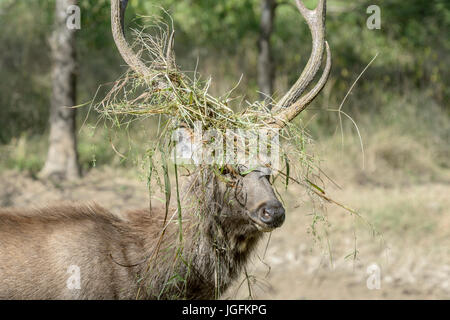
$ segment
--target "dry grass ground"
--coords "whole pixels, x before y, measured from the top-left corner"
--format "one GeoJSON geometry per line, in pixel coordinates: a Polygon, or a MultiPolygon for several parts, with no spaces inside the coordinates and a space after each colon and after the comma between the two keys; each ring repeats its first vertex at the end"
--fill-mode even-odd
{"type": "MultiPolygon", "coordinates": [[[[447,172],[435,166],[425,151],[416,152],[414,142],[403,140],[385,144],[381,142],[366,146],[366,167],[362,169],[360,152],[341,149],[334,141],[332,145],[323,145],[322,158],[327,159],[322,165],[332,178],[340,184],[339,188],[328,182],[328,192],[337,200],[355,209],[383,235],[373,237],[370,227],[337,206],[312,201],[303,189],[292,185],[283,195],[286,202],[287,218],[283,227],[273,232],[266,249],[267,241],[262,243],[248,270],[253,297],[263,299],[398,299],[431,298],[450,299],[450,182],[447,172]],[[380,267],[381,287],[378,291],[367,288],[367,268],[374,263],[380,267]],[[311,214],[320,204],[325,207],[323,218],[311,214]]],[[[125,170],[102,167],[91,170],[81,181],[57,186],[37,180],[26,174],[15,171],[4,171],[0,177],[0,207],[38,207],[57,201],[96,202],[115,212],[148,206],[147,186],[136,173],[125,170]]],[[[224,298],[245,298],[249,296],[248,284],[244,278],[240,288],[239,283],[226,294],[224,298]]]]}
{"type": "MultiPolygon", "coordinates": [[[[311,234],[313,205],[318,203],[311,202],[301,189],[291,187],[285,197],[287,204],[287,218],[284,226],[273,233],[266,254],[262,248],[259,255],[264,259],[256,259],[250,273],[254,274],[257,280],[253,294],[259,298],[280,299],[450,299],[450,173],[435,164],[433,153],[408,137],[399,137],[383,131],[365,142],[365,167],[356,141],[346,143],[351,147],[344,147],[334,139],[319,146],[319,152],[325,160],[321,167],[339,184],[340,188],[329,182],[327,190],[334,199],[355,209],[365,218],[380,235],[374,236],[371,227],[336,205],[326,204],[324,214],[327,227],[319,220],[316,224],[320,238],[311,234]],[[367,281],[370,276],[368,270],[374,263],[380,268],[381,289],[377,290],[368,290],[367,281]]],[[[243,298],[248,296],[248,288],[244,284],[237,295],[243,298]]]]}
{"type": "MultiPolygon", "coordinates": [[[[450,298],[450,209],[450,185],[438,184],[429,184],[401,188],[392,188],[351,186],[333,194],[346,203],[350,203],[371,221],[382,234],[383,238],[372,236],[370,230],[354,219],[341,209],[327,204],[328,236],[319,241],[308,232],[312,219],[307,214],[311,208],[309,204],[295,208],[295,201],[288,204],[288,216],[283,228],[274,232],[263,261],[272,268],[269,268],[257,259],[249,272],[258,279],[254,295],[259,298],[278,299],[379,299],[450,298]],[[369,290],[366,283],[369,276],[366,269],[375,262],[380,268],[381,290],[369,290]],[[357,252],[356,259],[352,254],[355,248],[355,240],[357,252]]],[[[243,298],[249,295],[245,284],[237,295],[243,298]]],[[[290,199],[298,199],[298,195],[291,191],[289,195],[290,199]]],[[[262,247],[260,257],[264,255],[262,247]]]]}

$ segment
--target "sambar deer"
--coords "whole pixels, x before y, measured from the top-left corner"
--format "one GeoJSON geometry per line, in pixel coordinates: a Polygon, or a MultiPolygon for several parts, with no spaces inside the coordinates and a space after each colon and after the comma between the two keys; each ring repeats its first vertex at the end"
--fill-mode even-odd
{"type": "MultiPolygon", "coordinates": [[[[285,211],[273,190],[265,167],[248,172],[224,170],[220,173],[226,177],[227,181],[210,170],[196,172],[189,177],[187,185],[182,194],[184,208],[182,217],[183,231],[182,247],[178,246],[180,234],[178,220],[174,219],[165,224],[165,208],[155,208],[116,215],[96,205],[70,205],[49,207],[37,210],[0,210],[0,299],[213,299],[219,297],[239,275],[264,233],[281,226],[285,218],[285,211]],[[196,215],[189,214],[189,206],[196,206],[196,215]]],[[[272,110],[274,117],[273,128],[281,128],[298,115],[319,93],[327,81],[331,66],[330,50],[325,39],[325,23],[326,1],[320,0],[315,10],[307,9],[300,0],[295,0],[299,11],[306,20],[312,35],[312,53],[302,74],[294,85],[272,110]],[[326,64],[322,76],[311,90],[303,94],[320,68],[325,48],[327,52],[326,64]]],[[[128,0],[111,0],[112,33],[119,51],[126,62],[135,72],[145,74],[150,71],[126,42],[123,31],[123,18],[128,0]]]]}

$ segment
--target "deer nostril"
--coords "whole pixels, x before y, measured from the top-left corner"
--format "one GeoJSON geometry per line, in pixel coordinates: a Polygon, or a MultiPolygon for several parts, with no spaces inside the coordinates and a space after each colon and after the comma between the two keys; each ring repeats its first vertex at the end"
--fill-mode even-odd
{"type": "Polygon", "coordinates": [[[262,214],[261,219],[263,222],[268,223],[272,220],[273,214],[270,210],[271,209],[264,209],[262,214]]]}
{"type": "Polygon", "coordinates": [[[273,201],[275,202],[268,203],[263,209],[260,214],[260,220],[264,223],[272,225],[276,227],[281,226],[281,225],[284,221],[285,217],[285,210],[282,205],[279,201],[273,201]]]}

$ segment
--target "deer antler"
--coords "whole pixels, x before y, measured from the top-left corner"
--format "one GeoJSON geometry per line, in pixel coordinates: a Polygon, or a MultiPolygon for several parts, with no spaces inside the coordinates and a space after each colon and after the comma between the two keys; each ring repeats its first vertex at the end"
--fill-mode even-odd
{"type": "Polygon", "coordinates": [[[309,27],[312,37],[312,51],[309,59],[304,69],[299,78],[293,86],[277,104],[272,111],[275,116],[274,127],[281,128],[285,126],[288,122],[292,120],[307,107],[320,92],[326,83],[331,69],[331,54],[329,46],[325,39],[326,0],[319,0],[317,7],[313,10],[308,9],[301,0],[296,0],[297,7],[301,14],[305,19],[309,27]],[[302,96],[308,85],[312,82],[322,63],[324,48],[326,48],[327,56],[326,64],[322,76],[314,87],[307,93],[302,96]]]}
{"type": "Polygon", "coordinates": [[[129,0],[111,0],[111,20],[112,32],[115,43],[122,57],[127,64],[129,66],[138,74],[145,77],[150,75],[151,71],[142,61],[139,57],[132,49],[128,44],[125,38],[124,31],[124,17],[128,1],[129,0]]]}

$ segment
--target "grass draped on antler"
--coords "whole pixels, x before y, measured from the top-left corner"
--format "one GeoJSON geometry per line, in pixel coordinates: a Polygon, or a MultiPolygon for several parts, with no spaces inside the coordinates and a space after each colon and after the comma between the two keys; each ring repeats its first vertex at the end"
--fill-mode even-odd
{"type": "MultiPolygon", "coordinates": [[[[170,140],[173,131],[182,125],[191,128],[196,124],[201,123],[202,129],[213,129],[222,133],[237,129],[255,133],[261,128],[279,135],[277,146],[284,161],[282,167],[273,171],[273,181],[282,181],[286,188],[291,182],[304,186],[310,195],[318,198],[322,201],[337,204],[353,215],[360,217],[357,212],[335,201],[324,192],[322,177],[329,179],[320,169],[316,156],[309,154],[310,138],[301,126],[291,122],[320,91],[327,79],[331,65],[329,48],[321,33],[320,24],[322,12],[319,7],[314,16],[308,15],[311,24],[317,24],[320,31],[315,33],[316,41],[322,44],[327,51],[327,63],[324,73],[316,86],[302,98],[298,98],[299,93],[296,85],[281,101],[292,99],[294,108],[290,110],[282,104],[273,103],[273,109],[279,114],[275,116],[268,104],[259,102],[249,103],[244,107],[236,108],[230,105],[233,90],[218,98],[211,96],[208,92],[210,81],[202,81],[196,72],[190,77],[179,69],[175,62],[173,51],[173,27],[160,21],[141,31],[134,31],[135,42],[132,47],[143,64],[136,67],[131,66],[130,70],[117,81],[104,99],[95,105],[95,110],[114,125],[121,126],[135,120],[140,120],[155,116],[160,116],[157,140],[151,144],[146,153],[149,168],[147,180],[149,189],[154,178],[166,196],[166,217],[170,198],[170,187],[168,165],[170,140]]],[[[177,199],[179,204],[177,165],[175,164],[177,199]]],[[[318,68],[317,64],[315,69],[304,75],[312,79],[318,68]]],[[[321,55],[315,57],[316,64],[321,62],[321,55]]],[[[181,218],[181,206],[178,204],[179,215],[181,218]]],[[[300,11],[308,10],[300,5],[300,11]]],[[[299,88],[304,86],[300,80],[299,88]]],[[[270,149],[276,146],[268,145],[270,149]]],[[[274,184],[275,191],[278,184],[274,184]]],[[[268,143],[273,143],[269,138],[268,143]]]]}
{"type": "Polygon", "coordinates": [[[208,92],[210,81],[201,81],[195,73],[192,79],[178,69],[174,64],[170,54],[166,54],[171,50],[172,33],[167,25],[161,24],[151,28],[152,34],[144,31],[135,31],[136,43],[134,47],[139,47],[141,58],[145,56],[149,57],[148,67],[152,74],[143,76],[131,70],[115,83],[113,87],[103,100],[95,106],[96,110],[106,118],[117,124],[122,123],[124,119],[139,119],[156,115],[162,115],[178,124],[182,122],[191,127],[196,122],[201,122],[205,128],[214,128],[218,130],[223,130],[231,128],[237,128],[251,130],[261,128],[271,129],[267,122],[273,119],[267,106],[258,102],[248,105],[242,112],[234,112],[229,104],[231,92],[219,98],[211,96],[208,92]]]}
{"type": "MultiPolygon", "coordinates": [[[[256,132],[261,129],[275,132],[273,125],[274,117],[267,104],[259,102],[249,103],[244,107],[231,106],[229,101],[236,101],[232,97],[232,90],[218,98],[209,94],[210,80],[204,81],[194,72],[192,78],[175,66],[172,50],[173,33],[169,25],[161,22],[141,31],[134,31],[135,39],[134,49],[139,53],[142,60],[147,60],[146,64],[151,73],[143,75],[131,69],[116,82],[104,99],[95,105],[95,110],[112,123],[117,126],[154,116],[163,116],[164,130],[159,130],[158,141],[170,139],[171,132],[182,124],[192,128],[195,123],[201,123],[203,129],[214,129],[220,132],[224,133],[228,130],[240,129],[249,132],[256,132]]],[[[306,153],[306,146],[312,142],[304,129],[289,121],[282,130],[276,132],[280,137],[280,142],[277,146],[285,158],[286,165],[290,164],[288,176],[294,175],[297,169],[301,169],[302,175],[296,176],[294,181],[307,181],[303,177],[309,176],[310,171],[317,168],[314,157],[306,153]]],[[[152,154],[160,152],[160,148],[154,147],[152,154]]],[[[289,184],[289,179],[282,179],[289,184]]]]}
{"type": "MultiPolygon", "coordinates": [[[[134,30],[135,43],[132,47],[144,62],[149,72],[143,75],[132,68],[117,81],[104,99],[94,106],[95,110],[114,125],[121,126],[136,120],[141,120],[154,116],[162,116],[165,120],[158,125],[164,124],[163,130],[158,129],[157,143],[153,144],[148,152],[154,159],[161,158],[161,144],[166,144],[173,130],[183,124],[192,128],[195,123],[201,123],[204,129],[214,129],[223,133],[227,130],[239,129],[255,132],[260,129],[273,130],[276,117],[264,102],[247,103],[245,107],[232,107],[228,102],[236,100],[231,97],[233,90],[218,98],[209,94],[210,80],[203,82],[195,71],[192,77],[181,71],[175,63],[172,45],[174,32],[173,28],[159,19],[156,23],[141,30],[134,30]]],[[[312,144],[312,140],[301,126],[293,122],[286,122],[278,133],[280,138],[278,146],[284,161],[283,169],[273,173],[286,185],[293,182],[301,185],[310,190],[310,194],[319,197],[328,202],[332,202],[320,185],[324,185],[321,177],[328,179],[319,168],[317,158],[308,152],[308,146],[312,144]]],[[[157,170],[160,166],[154,165],[152,172],[158,174],[157,170]]],[[[166,158],[169,153],[167,149],[162,156],[166,158]]]]}

